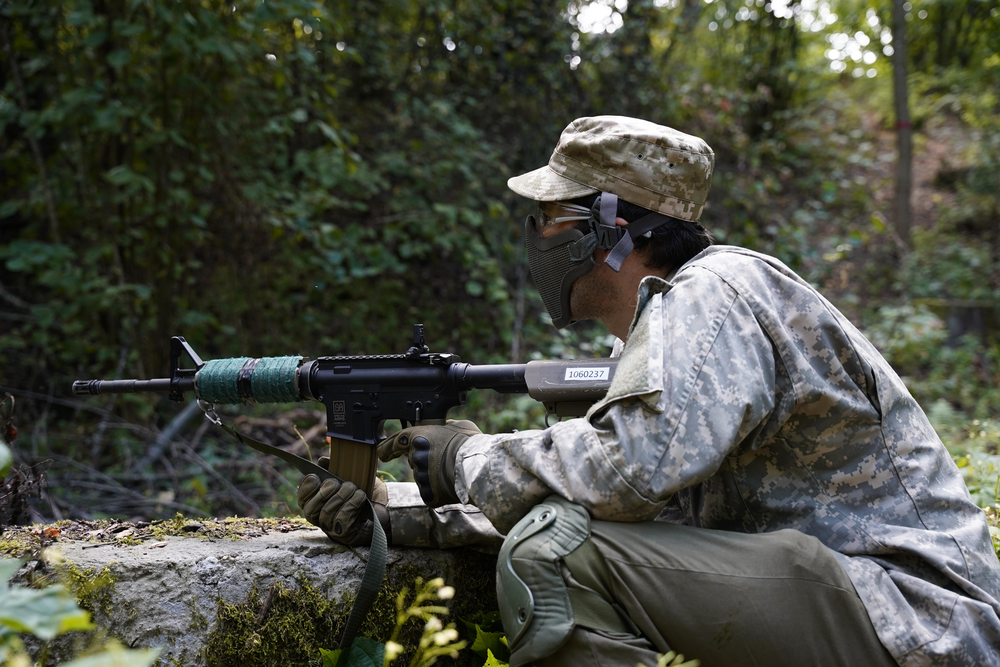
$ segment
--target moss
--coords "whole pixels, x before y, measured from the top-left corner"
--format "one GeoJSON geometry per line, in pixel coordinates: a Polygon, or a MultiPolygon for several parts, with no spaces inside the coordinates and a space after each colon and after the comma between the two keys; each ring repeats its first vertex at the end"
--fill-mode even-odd
{"type": "Polygon", "coordinates": [[[66,585],[76,598],[80,607],[88,611],[93,616],[101,615],[106,618],[110,616],[112,611],[112,598],[117,581],[111,569],[111,564],[106,565],[98,571],[97,568],[83,569],[74,564],[70,563],[60,569],[61,577],[66,585]]]}
{"type": "Polygon", "coordinates": [[[206,664],[210,667],[242,667],[248,664],[263,667],[297,665],[307,665],[317,660],[320,647],[333,645],[337,623],[336,605],[305,581],[300,581],[297,589],[289,589],[277,584],[262,595],[256,588],[242,603],[233,605],[220,601],[218,606],[217,627],[210,636],[205,649],[206,664]]]}
{"type": "Polygon", "coordinates": [[[496,556],[469,551],[456,561],[456,567],[450,576],[446,576],[446,583],[455,588],[456,594],[451,606],[453,620],[478,621],[484,614],[497,611],[499,607],[496,594],[496,580],[494,575],[496,560],[496,556]],[[482,576],[485,571],[487,576],[482,576]]]}
{"type": "MultiPolygon", "coordinates": [[[[248,664],[263,667],[319,664],[319,648],[335,648],[348,617],[352,596],[340,601],[332,601],[307,581],[299,580],[297,588],[290,589],[277,585],[264,592],[255,589],[242,603],[233,605],[220,601],[216,626],[206,645],[205,657],[208,667],[242,667],[248,664]]],[[[496,558],[473,552],[462,552],[451,572],[444,575],[447,583],[457,588],[451,615],[446,621],[455,621],[461,629],[460,619],[478,620],[484,613],[497,610],[494,579],[482,573],[492,571],[496,558]]],[[[396,623],[395,598],[403,587],[413,591],[415,578],[422,576],[425,580],[441,573],[423,572],[411,564],[390,569],[368,616],[361,626],[360,634],[382,642],[389,638],[396,623]]],[[[421,623],[411,620],[401,633],[400,642],[405,647],[414,647],[422,633],[421,623]]],[[[454,664],[462,667],[480,667],[483,659],[466,649],[454,664]]],[[[407,651],[394,664],[408,664],[411,651],[407,651]]]]}
{"type": "Polygon", "coordinates": [[[33,536],[27,532],[15,532],[9,531],[0,536],[0,552],[4,557],[15,558],[21,558],[38,549],[38,538],[33,536]]]}
{"type": "Polygon", "coordinates": [[[191,628],[198,630],[207,629],[209,624],[208,621],[202,613],[198,609],[196,599],[193,597],[188,600],[188,605],[190,609],[191,621],[191,628]]]}
{"type": "Polygon", "coordinates": [[[153,539],[160,540],[169,537],[204,538],[238,540],[261,536],[270,532],[289,532],[297,530],[314,528],[302,517],[262,518],[230,517],[222,519],[188,519],[178,512],[174,518],[153,524],[149,529],[153,539]]]}
{"type": "Polygon", "coordinates": [[[189,519],[178,513],[172,519],[139,524],[111,519],[92,520],[88,521],[62,520],[53,524],[26,526],[6,526],[0,537],[0,557],[30,557],[39,552],[43,546],[71,542],[110,543],[120,547],[131,547],[138,546],[150,540],[161,541],[167,537],[238,540],[244,540],[274,532],[290,532],[313,527],[302,517],[260,519],[237,517],[222,519],[189,519]]]}

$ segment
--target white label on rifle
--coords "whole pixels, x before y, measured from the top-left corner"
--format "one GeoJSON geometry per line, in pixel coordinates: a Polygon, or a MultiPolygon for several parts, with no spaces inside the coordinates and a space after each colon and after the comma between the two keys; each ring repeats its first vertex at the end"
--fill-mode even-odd
{"type": "Polygon", "coordinates": [[[567,369],[566,367],[564,381],[607,381],[609,378],[610,367],[572,367],[567,369]]]}

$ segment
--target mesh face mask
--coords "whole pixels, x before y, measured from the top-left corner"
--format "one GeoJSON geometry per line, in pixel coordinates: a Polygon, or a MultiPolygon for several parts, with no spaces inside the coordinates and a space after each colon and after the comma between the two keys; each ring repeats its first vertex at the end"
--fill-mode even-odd
{"type": "Polygon", "coordinates": [[[561,207],[572,215],[550,218],[539,207],[537,216],[527,216],[525,223],[525,240],[530,272],[555,327],[561,330],[574,321],[570,307],[570,294],[575,281],[594,267],[593,252],[598,247],[611,250],[605,263],[617,272],[624,260],[633,249],[633,238],[645,234],[670,220],[667,216],[652,212],[622,228],[615,224],[618,196],[603,192],[595,201],[591,209],[571,204],[560,203],[561,207]],[[545,238],[541,233],[546,227],[566,221],[580,221],[577,226],[545,238]]]}
{"type": "Polygon", "coordinates": [[[593,268],[593,247],[583,242],[586,236],[578,226],[543,239],[539,231],[536,217],[528,215],[525,222],[525,237],[529,268],[535,284],[556,328],[563,329],[572,322],[569,299],[573,283],[593,268]]]}

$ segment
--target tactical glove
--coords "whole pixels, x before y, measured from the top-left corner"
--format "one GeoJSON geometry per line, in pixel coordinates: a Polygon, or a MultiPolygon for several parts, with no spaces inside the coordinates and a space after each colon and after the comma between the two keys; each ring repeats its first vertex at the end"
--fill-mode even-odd
{"type": "Polygon", "coordinates": [[[389,461],[406,453],[423,501],[431,508],[460,502],[454,488],[455,468],[458,450],[469,437],[482,433],[473,422],[466,420],[450,420],[442,425],[419,425],[402,430],[379,443],[377,447],[378,456],[383,461],[389,461]]]}
{"type": "MultiPolygon", "coordinates": [[[[328,479],[321,482],[317,475],[311,474],[304,477],[298,488],[298,503],[306,519],[323,530],[332,541],[349,546],[368,546],[371,542],[373,523],[365,502],[366,497],[363,491],[351,482],[328,479]]],[[[391,535],[389,523],[387,486],[380,479],[376,479],[371,498],[375,513],[391,543],[391,535]]],[[[326,469],[330,463],[328,457],[321,457],[316,464],[326,469]]]]}

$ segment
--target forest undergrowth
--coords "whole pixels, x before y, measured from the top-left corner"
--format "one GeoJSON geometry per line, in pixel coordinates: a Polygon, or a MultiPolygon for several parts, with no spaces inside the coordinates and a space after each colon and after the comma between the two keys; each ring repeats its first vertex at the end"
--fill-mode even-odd
{"type": "MultiPolygon", "coordinates": [[[[1000,215],[997,14],[987,13],[957,24],[933,2],[912,21],[912,118],[916,137],[913,241],[907,248],[891,224],[895,155],[887,7],[844,0],[831,5],[821,27],[799,6],[794,20],[746,0],[717,0],[692,9],[639,0],[609,11],[605,30],[584,28],[579,1],[540,6],[521,0],[497,5],[296,1],[277,5],[237,2],[221,9],[198,3],[4,5],[0,101],[0,303],[0,386],[17,400],[13,471],[0,488],[0,524],[111,517],[145,521],[173,516],[284,516],[295,514],[296,472],[246,450],[205,421],[196,405],[137,395],[76,398],[69,391],[73,379],[165,376],[169,334],[185,334],[204,357],[405,352],[413,322],[426,323],[430,348],[476,363],[605,356],[613,340],[599,324],[554,331],[528,276],[521,236],[526,205],[505,190],[506,177],[543,165],[561,128],[574,117],[607,112],[639,116],[701,135],[716,149],[717,167],[704,221],[719,240],[778,256],[828,296],[882,351],[929,415],[981,507],[997,503],[1000,405],[1000,215]],[[835,68],[862,42],[876,61],[868,73],[835,68]]],[[[221,410],[238,428],[315,459],[324,449],[325,414],[316,403],[221,410]]],[[[542,427],[545,412],[531,399],[475,391],[454,417],[472,418],[487,432],[542,427]]],[[[404,464],[385,469],[390,478],[408,479],[404,464]]]]}

